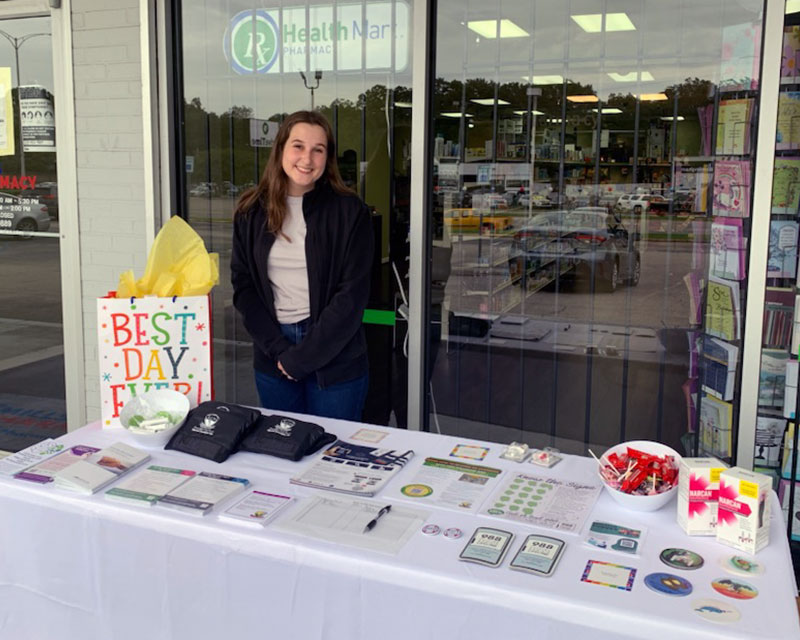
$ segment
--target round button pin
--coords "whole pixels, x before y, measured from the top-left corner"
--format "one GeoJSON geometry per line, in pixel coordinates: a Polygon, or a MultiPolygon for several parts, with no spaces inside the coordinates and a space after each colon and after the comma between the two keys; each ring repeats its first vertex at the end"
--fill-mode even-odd
{"type": "Polygon", "coordinates": [[[443,535],[450,539],[458,539],[462,537],[463,533],[461,529],[457,528],[449,528],[444,531],[443,535]]]}
{"type": "Polygon", "coordinates": [[[438,525],[432,524],[427,524],[422,529],[422,533],[426,535],[434,536],[440,533],[441,529],[438,525]]]}

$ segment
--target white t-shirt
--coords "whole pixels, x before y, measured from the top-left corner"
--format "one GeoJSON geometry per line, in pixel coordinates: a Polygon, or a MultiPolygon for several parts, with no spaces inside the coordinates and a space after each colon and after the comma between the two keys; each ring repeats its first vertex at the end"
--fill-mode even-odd
{"type": "Polygon", "coordinates": [[[287,196],[288,211],[283,223],[282,234],[278,234],[268,256],[268,275],[273,294],[278,322],[282,324],[290,324],[298,322],[309,317],[310,310],[308,276],[305,250],[306,226],[302,209],[303,196],[287,196]]]}

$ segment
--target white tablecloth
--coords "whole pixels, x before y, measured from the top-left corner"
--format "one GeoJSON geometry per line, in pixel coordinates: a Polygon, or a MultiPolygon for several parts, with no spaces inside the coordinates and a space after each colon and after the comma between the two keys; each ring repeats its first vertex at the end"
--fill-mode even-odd
{"type": "MultiPolygon", "coordinates": [[[[580,535],[551,532],[495,518],[433,508],[427,522],[463,529],[465,537],[458,541],[417,532],[395,557],[277,531],[272,525],[254,531],[218,520],[215,514],[202,518],[157,508],[146,510],[105,500],[101,495],[83,497],[12,479],[2,479],[0,491],[0,640],[31,640],[271,638],[283,640],[453,639],[608,638],[696,638],[800,638],[791,560],[777,498],[773,495],[770,545],[756,556],[767,572],[749,580],[761,593],[751,601],[731,601],[741,612],[740,622],[720,626],[697,617],[690,604],[700,597],[726,599],[711,588],[710,581],[726,575],[718,560],[735,552],[708,537],[686,537],[675,523],[675,502],[655,513],[624,511],[603,492],[590,518],[647,527],[640,557],[630,558],[584,546],[580,535]],[[475,526],[493,526],[515,532],[514,553],[527,533],[537,532],[566,539],[567,547],[554,576],[546,579],[508,569],[508,559],[497,569],[457,561],[460,552],[475,526]],[[702,569],[679,573],[695,585],[689,597],[664,596],[648,589],[643,580],[649,572],[672,571],[658,560],[659,552],[666,547],[688,547],[706,558],[702,569]],[[584,583],[579,580],[589,558],[637,567],[638,572],[631,592],[584,583]]],[[[172,451],[152,451],[153,463],[248,477],[254,489],[279,490],[300,498],[292,509],[319,492],[289,484],[289,479],[312,461],[293,462],[240,452],[221,465],[172,451]]],[[[380,446],[415,450],[416,456],[392,482],[392,486],[412,477],[426,456],[447,457],[455,444],[475,441],[389,429],[380,446]]],[[[481,443],[492,448],[482,464],[582,480],[594,477],[595,463],[590,459],[570,456],[548,471],[499,459],[502,445],[481,443]]],[[[125,431],[91,425],[62,437],[65,443],[101,446],[126,439],[125,431]]],[[[345,439],[363,425],[333,420],[315,420],[345,439]]],[[[378,497],[386,503],[391,484],[378,497]]]]}

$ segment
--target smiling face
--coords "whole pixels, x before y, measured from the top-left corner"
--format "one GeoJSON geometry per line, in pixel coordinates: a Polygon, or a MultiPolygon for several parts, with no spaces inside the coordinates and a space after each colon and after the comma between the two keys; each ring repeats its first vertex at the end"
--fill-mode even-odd
{"type": "Polygon", "coordinates": [[[294,125],[291,130],[283,150],[282,159],[282,167],[288,179],[288,196],[301,196],[312,189],[316,180],[320,178],[325,170],[327,158],[327,139],[325,130],[320,126],[300,122],[294,125]]]}

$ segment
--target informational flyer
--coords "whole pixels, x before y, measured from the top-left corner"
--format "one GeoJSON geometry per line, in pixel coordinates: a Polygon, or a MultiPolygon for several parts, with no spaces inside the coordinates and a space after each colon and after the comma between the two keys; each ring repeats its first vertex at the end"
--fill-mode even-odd
{"type": "Polygon", "coordinates": [[[489,494],[502,470],[490,467],[452,460],[428,457],[412,479],[398,489],[400,497],[409,498],[433,505],[467,511],[475,511],[489,494]]]}
{"type": "Polygon", "coordinates": [[[590,484],[516,472],[493,496],[480,513],[538,526],[563,531],[576,532],[580,530],[593,507],[601,490],[600,484],[590,484]]]}

